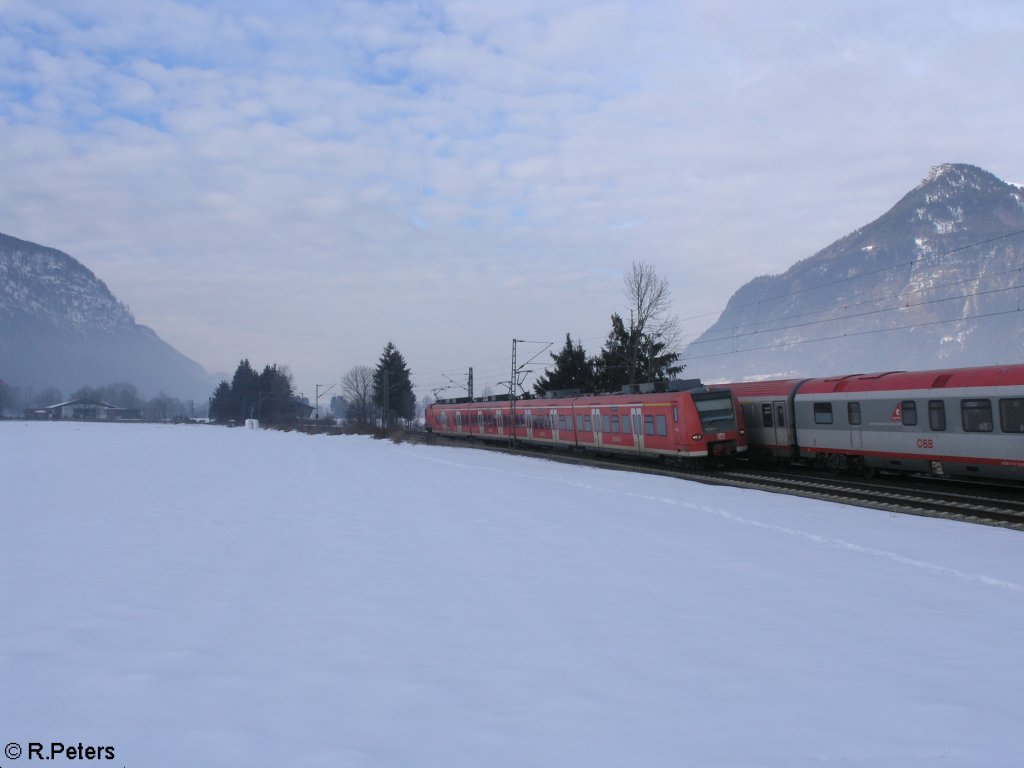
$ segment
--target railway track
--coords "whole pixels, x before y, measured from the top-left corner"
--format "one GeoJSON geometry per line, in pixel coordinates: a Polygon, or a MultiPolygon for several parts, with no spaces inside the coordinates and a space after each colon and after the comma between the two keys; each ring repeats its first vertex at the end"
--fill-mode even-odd
{"type": "Polygon", "coordinates": [[[426,433],[406,433],[408,441],[468,447],[542,458],[560,462],[679,478],[704,484],[744,488],[817,499],[899,513],[959,520],[1024,530],[1024,490],[1002,485],[980,484],[944,479],[934,479],[884,475],[872,481],[809,470],[793,472],[782,469],[773,471],[741,466],[719,471],[690,471],[644,462],[576,454],[566,454],[542,449],[518,447],[514,450],[503,444],[470,442],[426,433]]]}

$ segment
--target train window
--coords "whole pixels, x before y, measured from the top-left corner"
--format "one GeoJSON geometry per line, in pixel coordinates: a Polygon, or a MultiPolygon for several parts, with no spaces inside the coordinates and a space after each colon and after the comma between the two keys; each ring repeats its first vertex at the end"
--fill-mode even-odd
{"type": "Polygon", "coordinates": [[[619,433],[620,431],[619,416],[614,414],[611,418],[611,433],[619,433]]]}
{"type": "Polygon", "coordinates": [[[761,411],[762,409],[762,422],[764,427],[773,427],[773,421],[772,408],[771,404],[762,404],[761,411]]]}
{"type": "Polygon", "coordinates": [[[678,405],[673,405],[673,422],[678,424],[679,418],[679,412],[678,405]]]}
{"type": "Polygon", "coordinates": [[[606,415],[603,418],[603,432],[607,433],[610,432],[610,416],[606,415]]]}
{"type": "Polygon", "coordinates": [[[785,411],[785,407],[782,405],[778,405],[776,409],[777,423],[778,427],[782,428],[786,426],[785,411]]]}
{"type": "Polygon", "coordinates": [[[929,400],[929,426],[932,431],[946,431],[946,417],[944,400],[929,400]]]}
{"type": "Polygon", "coordinates": [[[631,420],[629,414],[624,414],[622,417],[622,433],[627,435],[631,433],[630,422],[631,420]]]}
{"type": "Polygon", "coordinates": [[[645,434],[650,435],[655,435],[654,426],[654,415],[644,415],[644,430],[645,434]]]}
{"type": "Polygon", "coordinates": [[[657,434],[661,436],[667,435],[667,421],[666,416],[662,415],[658,415],[656,418],[657,422],[657,434]]]}
{"type": "Polygon", "coordinates": [[[849,402],[847,407],[848,413],[848,424],[854,426],[860,425],[862,423],[861,412],[861,406],[859,402],[853,401],[849,402]]]}
{"type": "Polygon", "coordinates": [[[1000,399],[999,404],[1002,431],[1006,433],[1024,433],[1024,399],[1018,398],[1013,399],[1000,399]]]}
{"type": "Polygon", "coordinates": [[[962,425],[965,432],[989,432],[993,431],[993,425],[991,401],[986,399],[961,400],[962,425]]]}
{"type": "Polygon", "coordinates": [[[588,432],[592,432],[592,423],[590,414],[583,417],[584,423],[584,428],[583,426],[584,431],[588,432]]]}
{"type": "Polygon", "coordinates": [[[916,426],[918,422],[917,416],[916,405],[916,401],[901,401],[901,414],[902,424],[908,426],[916,426]]]}
{"type": "Polygon", "coordinates": [[[814,422],[817,424],[833,424],[833,418],[832,403],[814,403],[813,412],[814,410],[814,422]]]}

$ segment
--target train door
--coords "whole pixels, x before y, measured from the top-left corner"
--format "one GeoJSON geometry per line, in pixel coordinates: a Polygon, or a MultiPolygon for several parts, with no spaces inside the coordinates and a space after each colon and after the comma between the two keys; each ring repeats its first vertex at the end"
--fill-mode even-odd
{"type": "Polygon", "coordinates": [[[532,410],[526,410],[524,414],[524,418],[526,430],[526,437],[529,439],[533,439],[533,425],[532,410]]]}
{"type": "Polygon", "coordinates": [[[790,445],[788,421],[786,417],[786,405],[785,401],[773,401],[772,404],[775,412],[773,444],[786,447],[790,445]]]}
{"type": "Polygon", "coordinates": [[[861,404],[857,401],[849,401],[847,404],[847,421],[849,426],[850,442],[850,447],[854,449],[859,449],[863,448],[863,438],[861,425],[862,421],[861,410],[861,404]]]}
{"type": "Polygon", "coordinates": [[[594,445],[598,447],[603,446],[603,438],[600,409],[594,407],[592,410],[594,445]]]}
{"type": "Polygon", "coordinates": [[[557,444],[560,440],[560,435],[558,417],[558,413],[556,409],[551,409],[549,413],[550,415],[553,441],[557,444]]]}
{"type": "Polygon", "coordinates": [[[497,434],[500,436],[504,436],[504,415],[502,411],[496,409],[495,414],[495,421],[497,434]]]}
{"type": "Polygon", "coordinates": [[[641,407],[631,407],[632,429],[636,448],[638,453],[644,452],[644,436],[642,411],[641,407]]]}

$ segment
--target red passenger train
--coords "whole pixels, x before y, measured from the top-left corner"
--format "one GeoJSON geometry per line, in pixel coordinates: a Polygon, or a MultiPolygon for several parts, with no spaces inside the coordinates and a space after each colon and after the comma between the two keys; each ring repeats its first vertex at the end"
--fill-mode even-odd
{"type": "Polygon", "coordinates": [[[915,372],[892,372],[813,379],[793,379],[729,384],[744,412],[751,456],[804,461],[839,470],[848,469],[869,475],[878,470],[946,476],[1024,481],[1024,364],[915,372]]]}
{"type": "Polygon", "coordinates": [[[427,431],[484,440],[510,440],[513,434],[518,442],[645,457],[657,457],[692,464],[711,458],[730,457],[746,453],[746,442],[742,416],[728,388],[696,386],[685,391],[639,394],[609,394],[516,399],[514,417],[509,399],[474,400],[464,399],[440,401],[427,407],[424,419],[427,431]]]}

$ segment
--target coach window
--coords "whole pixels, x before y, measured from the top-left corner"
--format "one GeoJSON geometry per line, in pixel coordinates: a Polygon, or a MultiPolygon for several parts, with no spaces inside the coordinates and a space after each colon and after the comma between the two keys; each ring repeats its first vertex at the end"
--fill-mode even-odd
{"type": "Polygon", "coordinates": [[[655,435],[654,422],[654,415],[644,415],[644,430],[645,434],[650,435],[655,435]]]}
{"type": "Polygon", "coordinates": [[[1001,423],[1001,428],[1004,433],[1024,433],[1024,399],[1018,398],[1013,399],[1003,399],[999,400],[1001,423]]]}
{"type": "Polygon", "coordinates": [[[673,409],[673,421],[674,423],[678,423],[679,419],[679,413],[678,406],[674,404],[673,409]]]}
{"type": "Polygon", "coordinates": [[[917,416],[916,405],[916,401],[901,401],[901,412],[902,424],[908,426],[916,426],[918,422],[917,416]]]}
{"type": "Polygon", "coordinates": [[[853,426],[861,425],[861,406],[859,402],[853,401],[848,403],[848,423],[853,426]]]}
{"type": "Polygon", "coordinates": [[[961,400],[962,425],[965,432],[993,432],[992,412],[991,401],[986,399],[961,400]]]}
{"type": "Polygon", "coordinates": [[[622,416],[622,434],[631,434],[630,423],[631,419],[627,413],[622,416]]]}
{"type": "Polygon", "coordinates": [[[772,404],[762,404],[762,421],[764,427],[772,427],[773,425],[772,404]]]}
{"type": "Polygon", "coordinates": [[[619,433],[620,431],[619,416],[614,414],[611,418],[611,433],[619,433]]]}
{"type": "Polygon", "coordinates": [[[663,436],[667,435],[667,418],[663,415],[659,415],[656,417],[657,421],[657,433],[659,436],[663,436]]]}
{"type": "Polygon", "coordinates": [[[832,403],[814,403],[814,422],[817,424],[833,424],[833,418],[832,403]]]}
{"type": "Polygon", "coordinates": [[[946,431],[946,414],[944,401],[940,400],[929,400],[929,426],[932,431],[946,431]]]}
{"type": "Polygon", "coordinates": [[[611,431],[610,426],[610,416],[604,414],[602,428],[604,433],[608,433],[611,431]]]}

